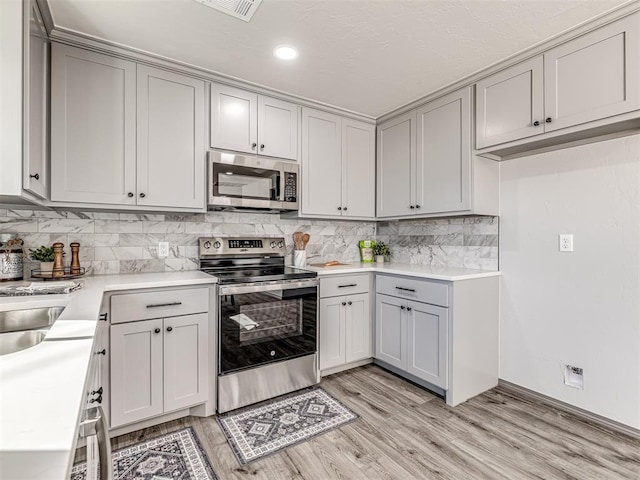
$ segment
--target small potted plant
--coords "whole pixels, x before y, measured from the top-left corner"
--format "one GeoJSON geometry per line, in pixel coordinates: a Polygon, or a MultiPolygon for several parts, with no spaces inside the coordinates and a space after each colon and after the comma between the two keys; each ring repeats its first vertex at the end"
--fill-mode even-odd
{"type": "Polygon", "coordinates": [[[31,259],[40,262],[40,270],[44,275],[48,272],[52,272],[53,268],[54,260],[54,251],[52,247],[42,246],[36,249],[30,249],[30,253],[29,255],[31,259]]]}
{"type": "Polygon", "coordinates": [[[373,247],[373,253],[375,256],[377,263],[383,263],[385,258],[389,256],[390,254],[389,246],[384,242],[380,241],[375,243],[373,247]]]}

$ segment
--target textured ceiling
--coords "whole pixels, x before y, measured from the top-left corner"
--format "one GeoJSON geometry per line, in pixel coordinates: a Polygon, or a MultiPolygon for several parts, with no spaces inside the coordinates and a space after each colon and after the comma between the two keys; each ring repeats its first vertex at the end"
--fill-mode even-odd
{"type": "Polygon", "coordinates": [[[171,58],[272,88],[375,117],[383,114],[623,3],[617,0],[264,0],[249,23],[231,17],[191,0],[49,0],[55,26],[61,27],[171,58]],[[277,60],[272,55],[273,47],[282,43],[297,45],[301,56],[292,64],[277,60]]]}

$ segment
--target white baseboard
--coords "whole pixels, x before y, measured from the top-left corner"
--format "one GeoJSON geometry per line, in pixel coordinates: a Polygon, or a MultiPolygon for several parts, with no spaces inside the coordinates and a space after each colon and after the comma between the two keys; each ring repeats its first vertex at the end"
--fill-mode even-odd
{"type": "Polygon", "coordinates": [[[599,415],[569,404],[513,383],[500,379],[498,386],[505,390],[514,392],[522,396],[529,397],[550,406],[569,413],[591,422],[607,428],[616,432],[625,434],[632,437],[640,439],[640,430],[635,428],[599,415]]]}

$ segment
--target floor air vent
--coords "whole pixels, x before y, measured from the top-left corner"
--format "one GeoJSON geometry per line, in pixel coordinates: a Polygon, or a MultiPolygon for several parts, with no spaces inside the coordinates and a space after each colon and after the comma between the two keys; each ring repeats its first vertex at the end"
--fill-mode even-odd
{"type": "Polygon", "coordinates": [[[249,22],[260,4],[263,0],[195,0],[197,2],[232,16],[243,20],[249,22]]]}

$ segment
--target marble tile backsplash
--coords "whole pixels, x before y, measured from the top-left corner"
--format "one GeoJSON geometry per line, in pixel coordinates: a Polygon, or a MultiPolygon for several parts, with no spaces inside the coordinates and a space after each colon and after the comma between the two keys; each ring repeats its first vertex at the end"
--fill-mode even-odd
{"type": "MultiPolygon", "coordinates": [[[[198,268],[198,238],[204,236],[231,236],[250,235],[281,236],[285,238],[289,254],[293,251],[292,234],[296,231],[306,231],[312,236],[306,252],[308,263],[336,260],[347,263],[360,260],[357,241],[364,239],[380,239],[390,244],[393,261],[409,263],[498,269],[498,217],[479,217],[383,222],[371,222],[328,220],[306,220],[282,218],[278,215],[234,212],[213,212],[197,214],[141,214],[56,210],[0,209],[0,233],[16,233],[24,240],[27,249],[62,241],[67,252],[66,261],[70,259],[69,242],[80,242],[80,262],[90,273],[99,274],[193,270],[198,268]],[[169,258],[158,258],[158,244],[162,241],[170,242],[169,258]]],[[[24,267],[27,272],[38,265],[28,261],[24,267]]]]}
{"type": "MultiPolygon", "coordinates": [[[[70,260],[69,242],[81,243],[80,258],[82,266],[94,274],[173,271],[198,269],[198,238],[204,236],[234,236],[249,235],[280,236],[285,238],[289,254],[293,252],[292,234],[298,230],[308,232],[312,238],[306,248],[308,263],[337,259],[343,262],[359,261],[358,241],[362,239],[375,239],[376,222],[285,219],[276,214],[264,214],[225,212],[213,212],[198,214],[142,214],[40,210],[0,209],[0,233],[16,233],[24,240],[27,249],[59,242],[65,243],[66,261],[70,260]],[[158,258],[158,243],[162,241],[170,242],[169,258],[158,258]]],[[[26,272],[38,267],[36,263],[28,262],[25,267],[26,272]]]]}
{"type": "Polygon", "coordinates": [[[477,216],[475,217],[460,217],[382,222],[377,223],[377,239],[389,243],[391,251],[391,260],[396,262],[440,266],[478,268],[493,270],[498,270],[498,251],[499,217],[477,216]]]}

